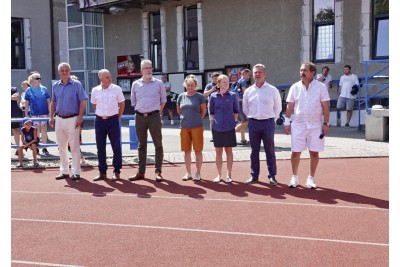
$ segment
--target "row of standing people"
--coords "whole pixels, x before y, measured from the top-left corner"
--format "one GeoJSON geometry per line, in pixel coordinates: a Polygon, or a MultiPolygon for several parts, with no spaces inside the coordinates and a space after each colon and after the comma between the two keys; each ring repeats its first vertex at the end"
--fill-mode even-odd
{"type": "MultiPolygon", "coordinates": [[[[329,131],[329,97],[326,86],[314,79],[316,71],[314,63],[304,63],[300,69],[300,81],[292,86],[287,99],[288,103],[285,121],[285,133],[291,134],[292,150],[292,166],[293,176],[288,187],[296,187],[298,182],[297,172],[301,152],[307,149],[311,151],[310,174],[305,184],[310,188],[317,188],[313,179],[318,162],[318,154],[324,148],[324,139],[319,137],[321,132],[326,136],[329,131]],[[291,124],[290,118],[294,112],[295,118],[291,124]]],[[[266,82],[267,73],[264,65],[258,64],[253,67],[254,85],[250,86],[243,95],[243,112],[249,120],[249,132],[251,151],[250,177],[246,182],[250,184],[257,182],[260,174],[260,165],[259,154],[262,140],[264,147],[268,172],[268,178],[271,185],[277,185],[277,173],[274,140],[275,121],[282,109],[282,102],[278,89],[266,82]]],[[[81,127],[88,97],[80,82],[70,78],[70,67],[68,63],[62,63],[57,67],[61,79],[53,85],[53,94],[51,99],[49,125],[55,129],[60,158],[60,173],[55,179],[64,179],[69,177],[69,170],[67,148],[68,142],[71,147],[72,162],[71,166],[72,174],[71,178],[75,180],[80,179],[79,144],[79,128],[81,127]]],[[[147,151],[147,132],[149,131],[155,145],[155,181],[163,181],[162,171],[163,153],[160,113],[166,104],[166,93],[164,83],[152,76],[152,62],[144,59],[141,63],[142,78],[134,82],[131,89],[131,103],[136,113],[136,131],[139,142],[138,150],[139,158],[138,172],[127,179],[131,181],[145,179],[147,151]]],[[[95,130],[99,167],[99,175],[93,179],[97,181],[107,178],[106,149],[105,142],[108,135],[113,151],[113,179],[120,178],[122,163],[122,155],[120,143],[120,121],[124,108],[124,98],[120,87],[112,83],[111,75],[108,70],[100,70],[99,75],[100,85],[93,89],[91,102],[96,113],[95,130]]],[[[209,108],[212,124],[212,133],[216,150],[216,162],[218,174],[214,181],[219,182],[222,176],[222,154],[224,149],[227,157],[227,171],[226,182],[232,182],[232,167],[233,163],[232,148],[237,145],[235,134],[236,121],[239,114],[239,100],[237,94],[229,91],[229,81],[228,76],[222,75],[217,78],[218,90],[211,94],[209,108]]],[[[181,149],[185,154],[185,163],[187,172],[183,179],[187,180],[191,178],[191,152],[193,147],[196,157],[196,171],[193,180],[201,180],[203,137],[202,120],[206,113],[205,97],[196,92],[197,83],[196,76],[188,75],[185,80],[186,91],[178,96],[177,109],[181,119],[181,149]]]]}

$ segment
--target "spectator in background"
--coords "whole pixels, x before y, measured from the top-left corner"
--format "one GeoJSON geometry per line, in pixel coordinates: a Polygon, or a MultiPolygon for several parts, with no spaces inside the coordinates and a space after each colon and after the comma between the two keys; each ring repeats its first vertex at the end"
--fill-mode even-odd
{"type": "MultiPolygon", "coordinates": [[[[11,118],[22,118],[22,114],[20,109],[18,106],[18,102],[20,98],[18,91],[16,87],[11,87],[11,118]]],[[[20,132],[19,130],[20,126],[20,122],[11,122],[11,128],[13,133],[15,144],[18,146],[20,145],[20,132]]],[[[14,155],[18,155],[18,148],[17,148],[14,155]]]]}
{"type": "MultiPolygon", "coordinates": [[[[203,94],[204,96],[207,100],[207,109],[209,106],[209,97],[213,92],[217,91],[217,80],[219,75],[221,75],[217,72],[213,72],[215,73],[212,73],[212,82],[206,85],[205,89],[203,94]]],[[[212,123],[210,119],[210,131],[212,131],[212,123]]],[[[211,137],[210,142],[213,142],[213,138],[212,139],[211,137]]]]}
{"type": "MultiPolygon", "coordinates": [[[[41,76],[39,72],[34,72],[28,78],[30,86],[25,93],[25,117],[29,116],[33,118],[49,118],[50,102],[50,95],[46,87],[41,85],[41,76]]],[[[37,130],[38,137],[38,141],[40,141],[44,144],[47,144],[47,120],[45,121],[37,121],[33,122],[33,124],[37,130]]],[[[47,155],[49,152],[45,146],[42,150],[43,154],[47,155]]]]}
{"type": "Polygon", "coordinates": [[[218,80],[217,79],[219,90],[211,94],[209,106],[210,118],[212,122],[212,132],[216,154],[216,164],[218,175],[213,181],[217,183],[221,181],[223,163],[222,158],[223,150],[225,150],[227,165],[227,175],[225,179],[226,184],[232,182],[232,174],[233,158],[232,147],[237,146],[235,127],[237,118],[239,113],[239,105],[238,96],[236,93],[229,91],[229,78],[225,75],[219,75],[218,80]]]}
{"type": "MultiPolygon", "coordinates": [[[[26,91],[30,86],[29,82],[26,80],[25,80],[21,83],[21,87],[23,91],[21,94],[20,99],[20,106],[19,104],[21,111],[22,109],[22,114],[25,115],[25,95],[26,91]]],[[[28,109],[28,113],[29,115],[29,111],[28,109]]]]}
{"type": "Polygon", "coordinates": [[[349,127],[349,124],[351,119],[355,101],[357,94],[352,96],[351,92],[353,86],[355,85],[359,86],[359,81],[358,77],[354,74],[351,73],[351,66],[347,65],[344,68],[344,75],[341,76],[339,84],[337,107],[338,110],[346,110],[347,112],[345,127],[349,127]]]}
{"type": "Polygon", "coordinates": [[[322,73],[317,75],[317,80],[323,83],[324,83],[328,90],[332,88],[333,86],[332,78],[330,74],[329,73],[329,68],[328,66],[324,66],[322,69],[322,73]]]}
{"type": "Polygon", "coordinates": [[[30,118],[27,117],[23,122],[23,126],[21,129],[21,138],[22,144],[23,145],[19,146],[18,152],[19,164],[15,167],[19,167],[17,168],[23,167],[23,149],[27,150],[28,148],[32,150],[33,158],[33,166],[35,167],[39,167],[39,165],[37,161],[37,146],[38,142],[37,133],[36,127],[32,126],[32,122],[30,118]]]}
{"type": "MultiPolygon", "coordinates": [[[[173,114],[175,110],[176,106],[176,101],[178,96],[179,95],[171,91],[171,84],[168,80],[167,82],[167,77],[165,74],[161,76],[161,79],[165,85],[167,102],[166,101],[165,109],[167,110],[170,121],[170,125],[174,125],[174,116],[173,114]]],[[[163,114],[161,114],[161,118],[163,125],[164,123],[163,118],[163,114]]]]}
{"type": "Polygon", "coordinates": [[[250,85],[251,75],[251,70],[247,69],[243,69],[241,72],[241,79],[238,80],[236,88],[234,88],[234,92],[238,94],[239,104],[239,113],[240,123],[235,127],[235,131],[241,133],[241,139],[240,144],[244,145],[248,144],[248,142],[245,137],[246,129],[248,125],[248,120],[246,116],[243,112],[243,95],[245,91],[251,84],[250,85]]]}
{"type": "Polygon", "coordinates": [[[177,102],[177,113],[180,115],[181,127],[180,135],[181,139],[181,149],[184,153],[184,157],[187,174],[182,179],[185,181],[191,179],[198,181],[202,179],[200,174],[203,161],[202,152],[204,143],[203,132],[204,132],[202,120],[207,112],[204,95],[196,92],[198,84],[197,78],[193,75],[188,75],[185,79],[183,85],[186,89],[186,92],[179,94],[177,102]],[[192,146],[195,153],[196,161],[196,172],[193,178],[191,172],[191,156],[192,146]]]}

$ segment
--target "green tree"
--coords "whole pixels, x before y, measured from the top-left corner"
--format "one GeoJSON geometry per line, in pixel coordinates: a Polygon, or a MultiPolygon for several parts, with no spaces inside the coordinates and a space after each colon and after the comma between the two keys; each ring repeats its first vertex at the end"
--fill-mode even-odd
{"type": "Polygon", "coordinates": [[[375,15],[385,14],[389,14],[389,0],[375,0],[375,15]]]}
{"type": "Polygon", "coordinates": [[[325,8],[321,8],[315,18],[315,21],[319,22],[328,21],[333,21],[334,19],[334,11],[332,7],[329,7],[325,8]]]}

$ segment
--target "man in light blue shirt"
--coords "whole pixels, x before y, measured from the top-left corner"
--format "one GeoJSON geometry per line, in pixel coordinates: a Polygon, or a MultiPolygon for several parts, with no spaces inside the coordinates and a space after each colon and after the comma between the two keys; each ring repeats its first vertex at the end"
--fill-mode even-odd
{"type": "Polygon", "coordinates": [[[131,89],[131,104],[135,109],[136,114],[135,118],[136,122],[136,131],[139,143],[138,147],[139,161],[139,171],[133,176],[129,177],[130,181],[140,180],[145,178],[147,151],[147,132],[149,131],[155,146],[155,176],[157,182],[164,180],[161,174],[162,170],[163,154],[162,135],[161,131],[162,125],[160,117],[166,102],[166,92],[164,83],[160,80],[156,79],[152,76],[153,72],[152,63],[150,60],[143,60],[141,63],[141,68],[142,78],[134,82],[131,89]]]}

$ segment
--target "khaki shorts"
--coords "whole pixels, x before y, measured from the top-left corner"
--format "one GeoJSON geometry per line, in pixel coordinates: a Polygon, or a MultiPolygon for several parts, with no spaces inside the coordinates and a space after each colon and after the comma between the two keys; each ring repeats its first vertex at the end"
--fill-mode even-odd
{"type": "Polygon", "coordinates": [[[181,151],[188,152],[188,151],[192,151],[192,146],[193,144],[193,149],[195,152],[199,152],[203,151],[203,147],[204,143],[203,134],[204,131],[203,126],[199,126],[201,127],[191,128],[181,128],[180,134],[181,140],[181,151]]]}

